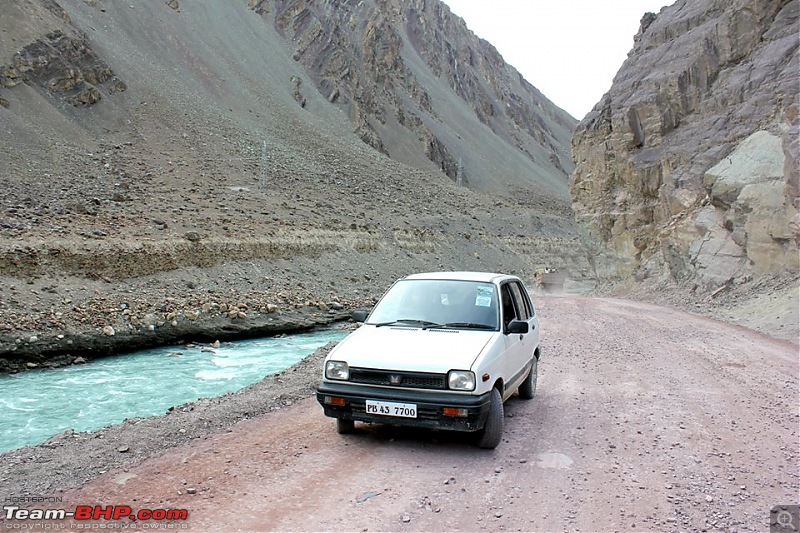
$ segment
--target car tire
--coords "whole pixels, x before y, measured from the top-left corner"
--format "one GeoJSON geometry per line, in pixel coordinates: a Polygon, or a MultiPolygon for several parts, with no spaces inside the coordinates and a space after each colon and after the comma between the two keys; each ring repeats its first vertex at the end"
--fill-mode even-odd
{"type": "Polygon", "coordinates": [[[527,377],[518,388],[519,396],[523,399],[529,400],[534,398],[537,383],[538,369],[538,360],[535,356],[532,360],[532,365],[527,377]]]}
{"type": "Polygon", "coordinates": [[[504,419],[504,411],[502,398],[498,389],[494,388],[491,393],[491,397],[489,413],[483,429],[479,431],[477,444],[480,448],[489,449],[494,449],[500,442],[502,438],[504,419]]]}
{"type": "Polygon", "coordinates": [[[348,434],[353,433],[355,429],[355,425],[353,420],[349,420],[340,418],[336,418],[336,424],[337,432],[340,434],[348,434]]]}

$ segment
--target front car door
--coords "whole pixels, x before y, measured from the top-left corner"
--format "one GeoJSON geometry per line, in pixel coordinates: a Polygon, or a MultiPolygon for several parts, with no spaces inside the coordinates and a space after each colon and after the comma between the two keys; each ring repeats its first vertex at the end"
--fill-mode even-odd
{"type": "Polygon", "coordinates": [[[516,390],[517,386],[526,375],[527,363],[531,360],[526,347],[529,343],[527,339],[531,334],[508,334],[508,325],[513,320],[522,320],[527,321],[525,303],[515,293],[513,282],[507,282],[502,284],[500,289],[502,329],[505,347],[503,370],[504,377],[506,384],[505,399],[516,390]]]}
{"type": "Polygon", "coordinates": [[[525,288],[520,282],[516,281],[510,283],[515,302],[523,317],[521,319],[527,321],[529,325],[529,332],[523,339],[524,350],[529,361],[533,356],[534,352],[539,343],[538,317],[536,316],[535,309],[525,288]]]}

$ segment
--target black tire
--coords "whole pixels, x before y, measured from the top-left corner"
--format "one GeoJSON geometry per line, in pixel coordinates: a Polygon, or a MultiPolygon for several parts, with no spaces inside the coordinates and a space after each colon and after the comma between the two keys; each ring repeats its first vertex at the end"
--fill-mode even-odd
{"type": "Polygon", "coordinates": [[[345,419],[337,418],[336,423],[337,432],[340,434],[348,434],[353,433],[355,429],[355,425],[353,420],[349,420],[345,419]]]}
{"type": "Polygon", "coordinates": [[[532,365],[528,375],[521,385],[518,387],[519,396],[523,399],[529,400],[534,398],[537,383],[538,369],[538,360],[535,356],[532,360],[532,365]]]}
{"type": "Polygon", "coordinates": [[[483,429],[479,431],[478,436],[477,444],[480,448],[489,449],[494,449],[501,441],[503,432],[504,418],[504,411],[502,399],[499,390],[496,388],[492,390],[489,414],[483,429]]]}

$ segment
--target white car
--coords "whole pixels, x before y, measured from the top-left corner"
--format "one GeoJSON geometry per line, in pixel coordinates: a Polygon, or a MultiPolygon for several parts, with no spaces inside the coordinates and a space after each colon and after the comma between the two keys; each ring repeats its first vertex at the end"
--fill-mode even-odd
{"type": "Polygon", "coordinates": [[[358,421],[475,432],[479,447],[495,448],[502,439],[504,416],[503,404],[517,389],[521,398],[530,399],[534,396],[540,352],[538,318],[526,288],[518,277],[492,273],[462,272],[436,272],[411,275],[396,281],[368,315],[364,311],[354,313],[354,319],[365,323],[337,345],[325,358],[323,379],[316,392],[325,415],[336,419],[338,433],[351,433],[358,421]]]}

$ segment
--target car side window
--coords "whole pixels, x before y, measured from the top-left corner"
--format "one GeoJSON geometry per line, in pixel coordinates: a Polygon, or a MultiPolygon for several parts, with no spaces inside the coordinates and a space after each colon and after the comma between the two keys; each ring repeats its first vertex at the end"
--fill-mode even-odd
{"type": "Polygon", "coordinates": [[[532,305],[525,289],[521,286],[519,282],[510,283],[512,291],[512,294],[514,298],[521,315],[524,315],[523,320],[526,320],[534,316],[533,306],[532,305]]]}

